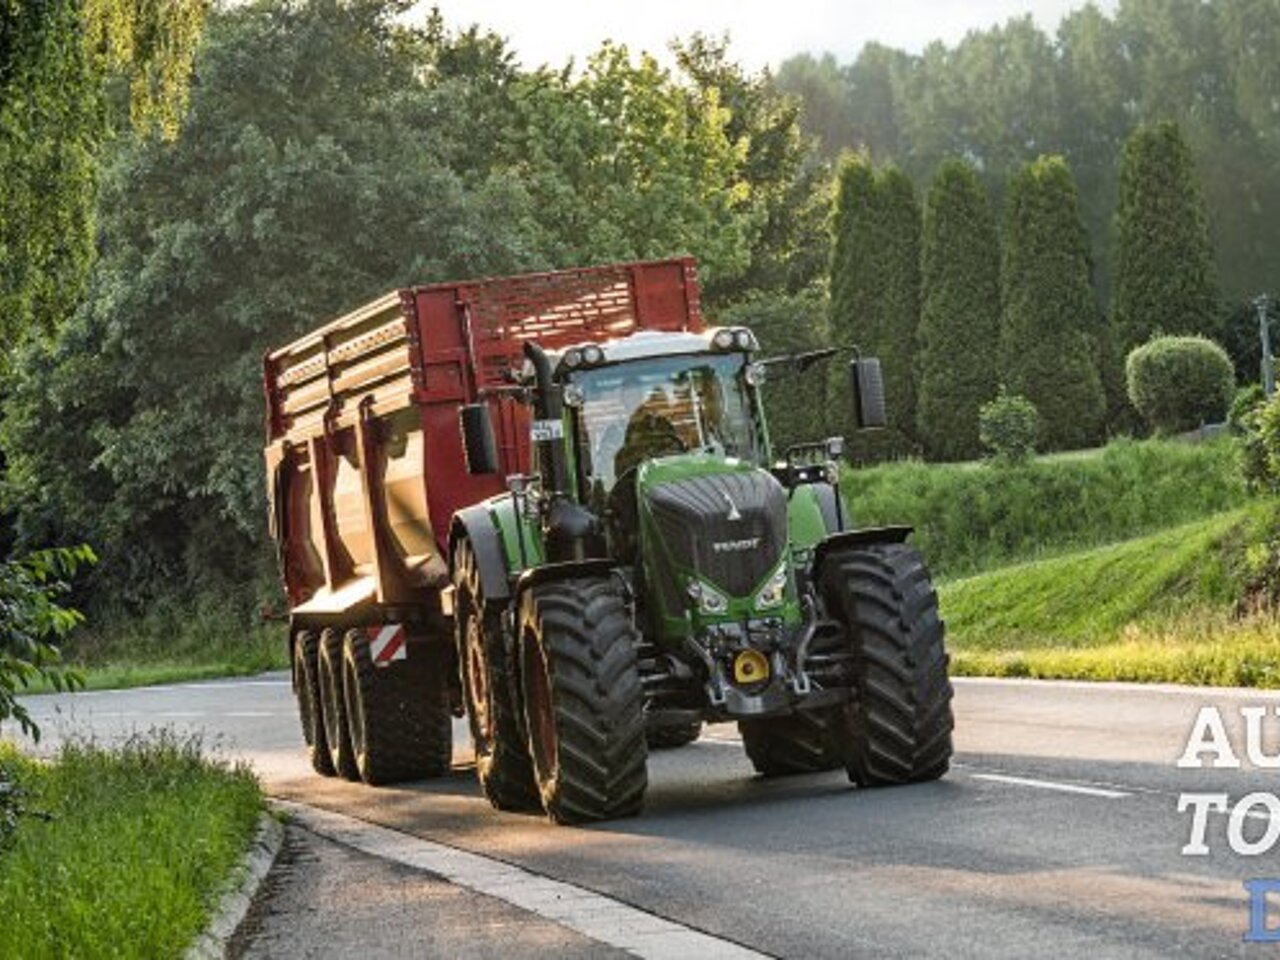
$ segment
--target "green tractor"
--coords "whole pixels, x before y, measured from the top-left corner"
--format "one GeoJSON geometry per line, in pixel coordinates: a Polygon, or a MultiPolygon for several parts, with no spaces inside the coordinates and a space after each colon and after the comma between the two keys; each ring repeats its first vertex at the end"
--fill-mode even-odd
{"type": "MultiPolygon", "coordinates": [[[[508,491],[458,513],[451,534],[452,609],[465,698],[484,792],[498,809],[544,809],[558,822],[582,822],[635,814],[643,804],[649,748],[688,742],[705,722],[736,721],[751,764],[766,777],[844,768],[859,787],[903,784],[939,778],[949,767],[953,718],[942,622],[926,565],[903,527],[854,528],[839,492],[839,438],[795,446],[774,462],[760,391],[767,374],[796,374],[834,350],[757,361],[758,343],[748,329],[723,327],[698,333],[643,331],[612,341],[547,352],[532,342],[509,390],[532,407],[535,474],[508,477],[508,491]]],[[[479,403],[461,409],[464,451],[473,474],[498,469],[490,405],[479,403]]],[[[860,428],[884,426],[883,388],[875,358],[851,362],[853,399],[860,428]]]]}

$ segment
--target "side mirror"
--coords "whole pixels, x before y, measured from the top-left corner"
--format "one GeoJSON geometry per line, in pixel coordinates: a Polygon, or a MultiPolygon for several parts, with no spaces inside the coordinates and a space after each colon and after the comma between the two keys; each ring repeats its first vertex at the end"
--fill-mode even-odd
{"type": "Polygon", "coordinates": [[[879,359],[872,357],[860,357],[850,362],[855,421],[859,429],[874,429],[883,428],[887,425],[883,381],[879,359]]]}
{"type": "Polygon", "coordinates": [[[473,475],[495,473],[499,471],[496,441],[489,404],[483,403],[463,405],[460,409],[460,426],[468,473],[473,475]]]}

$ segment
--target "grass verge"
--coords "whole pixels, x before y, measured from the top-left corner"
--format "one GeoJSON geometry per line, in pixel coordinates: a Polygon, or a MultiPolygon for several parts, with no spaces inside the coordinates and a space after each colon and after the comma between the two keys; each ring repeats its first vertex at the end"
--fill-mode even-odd
{"type": "MultiPolygon", "coordinates": [[[[252,597],[208,593],[185,597],[174,597],[156,604],[143,615],[122,611],[91,612],[86,626],[76,630],[63,652],[69,664],[81,672],[89,689],[127,687],[229,676],[249,675],[290,666],[284,625],[262,622],[252,597]]],[[[48,686],[32,686],[26,693],[49,692],[48,686]]]]}
{"type": "Polygon", "coordinates": [[[1232,441],[1225,438],[1196,445],[1164,440],[1116,441],[1101,450],[1040,457],[1020,466],[998,466],[984,463],[930,464],[910,460],[847,473],[844,486],[855,524],[906,523],[915,527],[914,541],[924,552],[936,574],[951,577],[1134,537],[1244,506],[1247,498],[1232,441]]]}
{"type": "Polygon", "coordinates": [[[1249,576],[1249,546],[1261,540],[1269,522],[1269,505],[1259,504],[1114,545],[1005,568],[943,584],[939,591],[957,675],[975,675],[1144,681],[1280,687],[1280,620],[1266,612],[1239,619],[1233,611],[1249,576]]]}
{"type": "Polygon", "coordinates": [[[217,894],[248,846],[263,804],[260,789],[248,768],[223,765],[202,758],[199,743],[160,732],[110,751],[86,744],[65,746],[55,760],[46,764],[22,756],[11,746],[0,744],[0,770],[23,791],[25,807],[43,815],[21,817],[10,843],[0,854],[0,957],[152,958],[180,956],[204,926],[217,894]]]}

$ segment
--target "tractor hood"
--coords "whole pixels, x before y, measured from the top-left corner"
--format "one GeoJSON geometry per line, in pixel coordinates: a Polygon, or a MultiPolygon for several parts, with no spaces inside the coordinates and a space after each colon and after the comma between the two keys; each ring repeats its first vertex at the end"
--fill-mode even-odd
{"type": "Polygon", "coordinates": [[[657,567],[652,573],[659,586],[669,615],[685,607],[692,577],[713,587],[729,599],[751,597],[780,565],[787,545],[787,501],[784,487],[768,472],[743,461],[710,454],[686,454],[655,459],[642,465],[637,476],[638,497],[649,534],[655,539],[657,567]]]}

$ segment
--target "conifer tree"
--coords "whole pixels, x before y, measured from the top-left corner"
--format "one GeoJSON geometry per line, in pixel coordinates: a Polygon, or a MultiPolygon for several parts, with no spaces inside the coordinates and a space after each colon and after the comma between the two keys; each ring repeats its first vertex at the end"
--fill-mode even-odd
{"type": "MultiPolygon", "coordinates": [[[[846,157],[840,167],[834,223],[830,325],[833,342],[838,346],[856,346],[865,354],[878,356],[884,378],[889,428],[883,435],[856,437],[856,450],[878,457],[907,453],[913,449],[915,396],[914,373],[920,290],[919,267],[920,213],[911,180],[892,166],[876,172],[866,156],[846,157]]],[[[834,366],[833,423],[847,436],[854,438],[846,363],[844,355],[834,366]]]]}
{"type": "Polygon", "coordinates": [[[1116,270],[1112,312],[1121,356],[1156,334],[1197,334],[1213,338],[1220,335],[1221,312],[1206,210],[1191,152],[1174,122],[1139,127],[1127,139],[1121,156],[1118,205],[1115,217],[1115,246],[1116,270]]]}
{"type": "Polygon", "coordinates": [[[973,168],[956,158],[939,166],[925,202],[922,245],[922,308],[919,335],[917,430],[929,458],[955,460],[980,455],[979,408],[996,396],[1000,372],[992,361],[1000,336],[999,251],[995,222],[984,190],[973,168]]]}
{"type": "Polygon", "coordinates": [[[1042,448],[1047,450],[1079,448],[1101,440],[1106,404],[1098,367],[1099,350],[1097,336],[1101,328],[1091,288],[1088,239],[1082,222],[1076,188],[1066,161],[1056,156],[1042,156],[1015,174],[1008,188],[1003,236],[1001,352],[1004,384],[1010,392],[1029,398],[1040,414],[1042,448]]]}

